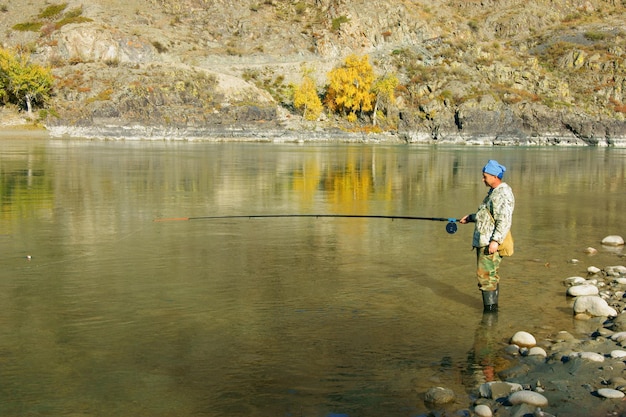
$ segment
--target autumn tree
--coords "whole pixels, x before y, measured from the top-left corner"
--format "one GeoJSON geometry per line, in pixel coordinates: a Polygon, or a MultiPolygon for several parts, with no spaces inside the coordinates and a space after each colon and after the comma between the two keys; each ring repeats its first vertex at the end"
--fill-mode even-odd
{"type": "Polygon", "coordinates": [[[16,55],[7,50],[0,48],[0,98],[6,103],[8,102],[16,104],[31,113],[35,106],[44,106],[51,94],[54,80],[50,70],[29,62],[29,56],[20,54],[16,55]]]}
{"type": "Polygon", "coordinates": [[[379,109],[382,107],[386,110],[391,106],[395,104],[395,90],[399,83],[398,78],[394,75],[387,75],[377,79],[374,83],[372,90],[376,98],[373,113],[373,119],[372,124],[376,127],[379,109]]]}
{"type": "Polygon", "coordinates": [[[295,108],[302,112],[303,116],[306,120],[317,120],[322,112],[323,106],[318,94],[315,83],[310,74],[310,71],[305,70],[305,74],[303,76],[302,83],[294,90],[294,104],[295,108]]]}
{"type": "Polygon", "coordinates": [[[325,103],[330,110],[346,115],[350,121],[357,121],[357,112],[362,114],[373,110],[374,95],[371,90],[375,77],[374,72],[367,55],[360,58],[355,55],[349,55],[342,65],[332,70],[328,75],[329,83],[325,103]]]}

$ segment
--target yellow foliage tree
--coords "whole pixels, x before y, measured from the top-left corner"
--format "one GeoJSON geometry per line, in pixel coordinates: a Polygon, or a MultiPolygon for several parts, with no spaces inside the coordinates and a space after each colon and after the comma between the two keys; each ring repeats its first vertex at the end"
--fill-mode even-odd
{"type": "Polygon", "coordinates": [[[373,93],[375,94],[376,98],[373,114],[373,125],[377,125],[377,116],[379,108],[380,107],[388,108],[395,104],[395,90],[399,83],[398,78],[394,75],[386,75],[376,80],[372,89],[373,93]]]}
{"type": "Polygon", "coordinates": [[[356,112],[360,113],[372,111],[373,107],[374,95],[371,90],[375,78],[373,69],[370,63],[367,55],[360,58],[355,55],[350,55],[346,59],[342,66],[335,68],[328,74],[329,82],[326,98],[326,106],[333,111],[348,115],[350,120],[356,120],[356,112]]]}
{"type": "Polygon", "coordinates": [[[43,106],[50,97],[54,81],[53,77],[50,70],[29,62],[29,57],[25,55],[16,55],[7,50],[0,48],[0,98],[7,102],[12,102],[27,109],[30,114],[34,106],[39,105],[43,106]]]}
{"type": "Polygon", "coordinates": [[[303,117],[307,120],[317,120],[323,110],[323,106],[316,89],[315,83],[309,75],[304,75],[301,85],[294,90],[294,106],[303,113],[303,117]]]}

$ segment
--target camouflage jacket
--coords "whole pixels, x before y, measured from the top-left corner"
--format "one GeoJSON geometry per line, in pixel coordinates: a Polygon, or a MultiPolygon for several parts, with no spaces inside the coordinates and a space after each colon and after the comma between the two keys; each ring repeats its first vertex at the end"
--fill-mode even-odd
{"type": "Polygon", "coordinates": [[[511,227],[515,201],[512,189],[509,185],[503,182],[498,186],[490,190],[475,214],[470,215],[469,220],[476,222],[473,238],[473,247],[484,247],[489,245],[492,240],[501,244],[511,227]]]}

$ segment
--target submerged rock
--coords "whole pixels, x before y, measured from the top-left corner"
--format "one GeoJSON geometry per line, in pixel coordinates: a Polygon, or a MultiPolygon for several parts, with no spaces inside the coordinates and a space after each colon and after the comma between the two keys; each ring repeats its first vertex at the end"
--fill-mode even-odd
{"type": "Polygon", "coordinates": [[[441,405],[453,402],[456,397],[453,391],[450,389],[442,387],[433,387],[426,392],[425,397],[425,402],[430,403],[436,405],[441,405]]]}

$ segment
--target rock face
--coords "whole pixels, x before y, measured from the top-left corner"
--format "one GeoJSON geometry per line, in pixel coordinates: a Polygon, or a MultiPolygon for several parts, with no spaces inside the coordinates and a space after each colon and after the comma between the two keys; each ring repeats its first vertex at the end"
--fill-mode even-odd
{"type": "Polygon", "coordinates": [[[400,82],[393,102],[382,103],[378,127],[394,133],[394,138],[410,143],[456,143],[486,145],[626,146],[626,40],[617,28],[622,27],[626,10],[620,3],[597,0],[578,2],[535,0],[526,2],[502,1],[465,2],[437,0],[433,2],[317,0],[290,2],[171,0],[105,0],[85,5],[72,1],[54,15],[45,0],[32,0],[27,10],[9,2],[0,15],[6,47],[29,45],[34,61],[51,66],[59,84],[43,122],[57,132],[91,132],[97,135],[124,135],[129,126],[142,127],[131,131],[183,137],[247,131],[267,132],[267,136],[300,130],[331,132],[372,125],[372,114],[364,112],[357,126],[328,111],[322,119],[305,125],[295,110],[291,93],[305,72],[312,75],[322,95],[329,71],[351,54],[368,55],[377,75],[395,74],[400,82]],[[15,29],[28,22],[29,31],[15,29]]]}

